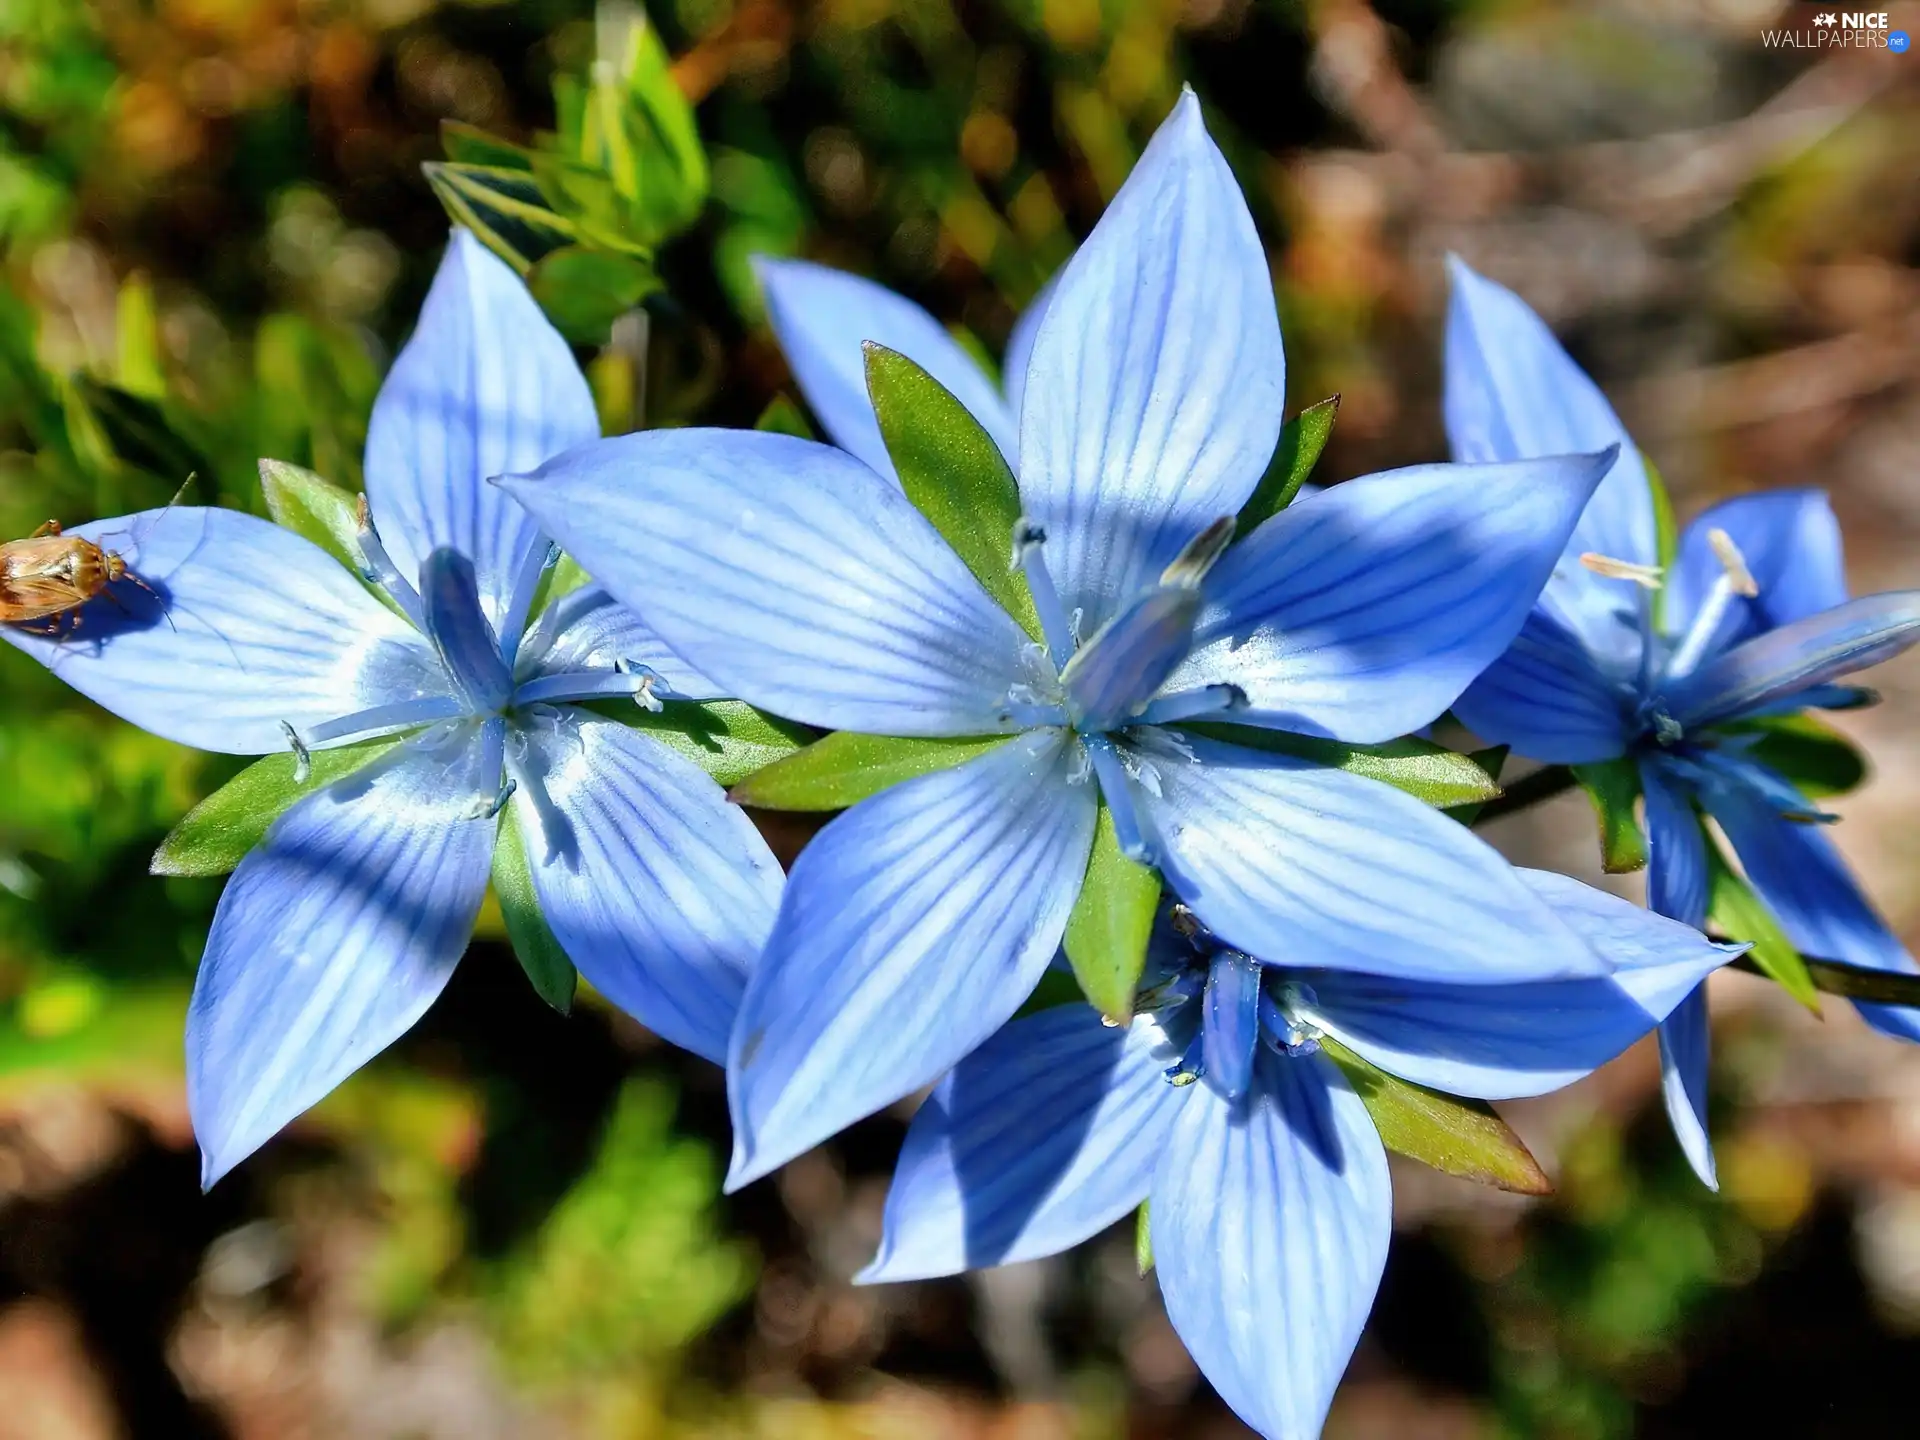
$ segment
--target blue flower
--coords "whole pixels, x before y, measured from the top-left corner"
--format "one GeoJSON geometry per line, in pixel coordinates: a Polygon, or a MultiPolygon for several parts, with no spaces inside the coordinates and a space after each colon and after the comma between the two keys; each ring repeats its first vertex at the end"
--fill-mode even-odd
{"type": "Polygon", "coordinates": [[[861,1281],[909,1280],[1047,1256],[1089,1239],[1148,1199],[1153,1256],[1169,1317],[1203,1372],[1229,1406],[1270,1440],[1316,1437],[1371,1306],[1389,1245],[1391,1200],[1385,1149],[1362,1102],[1320,1043],[1330,1037],[1390,1074],[1460,1095],[1496,1099],[1543,1093],[1571,1082],[1629,1046],[1739,947],[1711,946],[1699,933],[1558,875],[1520,870],[1521,882],[1578,924],[1619,969],[1612,977],[1468,987],[1408,976],[1268,965],[1185,925],[1186,945],[1158,945],[1156,983],[1129,1029],[1110,1028],[1081,1004],[1050,1009],[1011,1023],[945,1078],[913,1119],[887,1203],[882,1248],[861,1281]]]}
{"type": "MultiPolygon", "coordinates": [[[[1594,957],[1485,844],[1401,792],[1340,770],[1206,739],[1181,724],[1206,715],[1358,743],[1386,741],[1433,720],[1516,633],[1608,456],[1473,468],[1428,466],[1354,481],[1291,506],[1229,550],[1233,518],[1264,472],[1280,427],[1283,361],[1266,260],[1244,204],[1188,93],[1060,280],[1032,342],[1020,412],[1018,489],[1026,514],[1012,538],[1045,638],[1030,638],[891,479],[844,451],[776,434],[685,430],[599,441],[503,483],[624,603],[742,699],[812,726],[899,737],[1007,736],[995,749],[873,795],[829,824],[796,861],[770,942],[750,982],[729,1055],[737,1187],[944,1073],[1014,1014],[1054,955],[1083,882],[1102,799],[1125,850],[1156,864],[1207,924],[1237,946],[1321,966],[1369,970],[1402,953],[1429,979],[1534,980],[1592,969],[1594,957]]],[[[852,435],[862,416],[844,409],[834,423],[852,435]]],[[[858,353],[857,328],[829,356],[858,353]]]]}
{"type": "MultiPolygon", "coordinates": [[[[1514,646],[1463,695],[1454,710],[1475,731],[1540,761],[1574,764],[1633,758],[1645,793],[1650,905],[1696,927],[1705,924],[1710,878],[1701,811],[1719,821],[1755,888],[1793,943],[1805,951],[1872,968],[1913,973],[1920,969],[1862,895],[1820,825],[1827,817],[1786,779],[1753,757],[1754,719],[1859,703],[1866,694],[1840,681],[1920,641],[1920,591],[1847,598],[1837,525],[1823,495],[1802,489],[1739,497],[1702,513],[1680,537],[1671,573],[1660,574],[1653,497],[1644,464],[1604,397],[1521,299],[1456,262],[1447,340],[1445,416],[1456,459],[1481,463],[1613,443],[1621,448],[1514,646]]],[[[1664,1095],[1682,1145],[1703,1181],[1715,1183],[1705,1124],[1707,1017],[1704,992],[1691,997],[1661,1029],[1664,1095]]],[[[1920,1015],[1908,1009],[1862,1003],[1864,1018],[1887,1033],[1920,1040],[1920,1015]]]]}
{"type": "Polygon", "coordinates": [[[439,995],[467,944],[488,882],[501,806],[514,804],[546,922],[582,973],[610,999],[673,1042],[719,1060],[751,962],[770,929],[781,887],[780,869],[751,824],[707,774],[644,733],[566,702],[613,696],[707,698],[720,692],[594,584],[572,591],[527,623],[551,547],[534,522],[485,478],[531,465],[599,433],[593,401],[568,348],[512,272],[464,231],[456,231],[418,323],[374,404],[365,463],[370,518],[358,540],[384,601],[311,542],[234,510],[179,508],[79,528],[91,540],[120,535],[130,567],[160,598],[130,621],[91,616],[80,638],[60,641],[9,630],[6,637],[116,714],[170,740],[234,754],[319,750],[381,735],[409,737],[349,776],[291,806],[237,868],[219,903],[193,995],[187,1033],[189,1103],[209,1185],[407,1030],[439,995]]]}

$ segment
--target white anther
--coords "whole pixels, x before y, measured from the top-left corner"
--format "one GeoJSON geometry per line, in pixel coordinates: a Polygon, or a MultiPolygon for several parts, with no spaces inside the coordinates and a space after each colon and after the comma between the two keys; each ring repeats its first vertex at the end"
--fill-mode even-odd
{"type": "Polygon", "coordinates": [[[295,757],[294,779],[296,784],[304,785],[309,780],[311,773],[311,752],[291,723],[282,720],[280,726],[295,757]]]}
{"type": "Polygon", "coordinates": [[[1724,529],[1714,528],[1708,531],[1708,542],[1724,570],[1732,592],[1746,598],[1755,598],[1759,593],[1759,587],[1747,565],[1743,555],[1729,534],[1724,529]]]}
{"type": "Polygon", "coordinates": [[[1632,562],[1589,551],[1581,554],[1579,558],[1581,565],[1593,573],[1604,578],[1627,581],[1649,590],[1659,590],[1663,583],[1663,571],[1661,566],[1632,562]]]}

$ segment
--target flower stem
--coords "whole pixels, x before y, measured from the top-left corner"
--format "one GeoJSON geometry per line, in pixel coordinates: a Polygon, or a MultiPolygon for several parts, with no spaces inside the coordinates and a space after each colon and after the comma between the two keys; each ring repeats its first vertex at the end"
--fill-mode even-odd
{"type": "Polygon", "coordinates": [[[1483,805],[1474,820],[1476,825],[1521,811],[1556,797],[1574,787],[1576,779],[1572,768],[1562,765],[1549,765],[1528,774],[1503,788],[1501,795],[1483,805]]]}

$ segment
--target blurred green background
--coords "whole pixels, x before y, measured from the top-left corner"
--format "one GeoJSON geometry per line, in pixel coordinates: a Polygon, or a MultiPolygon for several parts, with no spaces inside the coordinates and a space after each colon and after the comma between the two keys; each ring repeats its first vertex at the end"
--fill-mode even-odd
{"type": "MultiPolygon", "coordinates": [[[[1914,584],[1920,517],[1920,69],[1912,56],[1767,48],[1762,31],[1806,22],[1817,7],[1757,0],[966,0],[656,0],[651,17],[706,141],[712,193],[655,259],[663,286],[602,351],[593,316],[578,327],[609,425],[753,422],[791,383],[752,293],[751,253],[799,253],[871,275],[915,297],[994,357],[1018,313],[1096,219],[1183,82],[1196,87],[1268,241],[1288,339],[1291,407],[1344,396],[1322,480],[1441,456],[1438,358],[1447,250],[1523,290],[1603,382],[1688,511],[1741,488],[1818,482],[1835,492],[1858,589],[1914,584]]],[[[416,1032],[203,1199],[181,1094],[181,1018],[219,883],[150,878],[146,859],[169,826],[234,768],[114,723],[11,649],[0,654],[0,1437],[67,1437],[1230,1437],[1246,1434],[1197,1378],[1118,1233],[1059,1260],[943,1283],[855,1291],[845,1278],[869,1256],[903,1115],[882,1115],[736,1198],[717,1194],[727,1137],[721,1077],[594,1004],[563,1021],[534,998],[491,922],[439,1006],[416,1032]]],[[[445,242],[446,216],[423,176],[449,120],[531,143],[633,14],[581,0],[0,0],[0,534],[162,505],[196,471],[190,502],[261,508],[253,462],[271,455],[355,485],[368,406],[445,242]]],[[[1818,1023],[1756,980],[1716,979],[1722,1195],[1697,1187],[1665,1132],[1645,1047],[1569,1094],[1508,1111],[1560,1184],[1545,1204],[1481,1191],[1396,1161],[1400,1233],[1379,1306],[1328,1428],[1333,1437],[1910,1436],[1920,1349],[1920,1057],[1836,1014],[1818,1023]]],[[[1843,810],[1839,839],[1905,934],[1920,926],[1920,667],[1882,671],[1883,708],[1843,719],[1880,772],[1843,810]]],[[[1591,826],[1576,796],[1494,829],[1518,858],[1595,877],[1591,826]]]]}

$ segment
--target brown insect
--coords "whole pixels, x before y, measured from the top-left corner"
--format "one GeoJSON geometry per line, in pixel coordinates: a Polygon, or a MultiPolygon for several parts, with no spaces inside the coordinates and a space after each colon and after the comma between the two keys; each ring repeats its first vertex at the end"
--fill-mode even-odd
{"type": "Polygon", "coordinates": [[[80,609],[99,595],[118,605],[108,587],[126,579],[159,599],[159,594],[130,570],[122,556],[82,538],[64,535],[58,522],[51,519],[26,538],[0,544],[0,623],[18,624],[49,636],[80,628],[80,609]]]}

